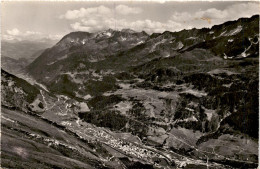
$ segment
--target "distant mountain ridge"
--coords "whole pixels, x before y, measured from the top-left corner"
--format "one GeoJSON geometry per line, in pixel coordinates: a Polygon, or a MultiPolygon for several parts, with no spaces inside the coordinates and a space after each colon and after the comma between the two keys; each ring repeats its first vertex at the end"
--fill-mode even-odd
{"type": "Polygon", "coordinates": [[[16,59],[23,58],[30,58],[32,55],[40,50],[46,49],[50,47],[56,43],[56,41],[34,41],[30,41],[26,40],[22,41],[9,41],[3,40],[1,41],[2,49],[2,55],[5,56],[16,59]]]}
{"type": "Polygon", "coordinates": [[[233,59],[258,56],[259,22],[259,15],[255,15],[250,18],[243,18],[214,26],[210,30],[209,28],[185,30],[177,32],[171,32],[167,31],[163,33],[155,33],[149,36],[146,32],[137,32],[130,30],[117,31],[110,29],[96,33],[80,32],[73,32],[65,36],[53,47],[45,51],[32,63],[27,68],[28,72],[37,79],[44,79],[45,73],[52,75],[51,79],[58,75],[62,71],[72,66],[66,66],[67,62],[70,62],[70,65],[74,64],[76,65],[81,63],[89,66],[96,67],[96,65],[101,64],[105,67],[111,67],[121,65],[120,67],[127,67],[131,65],[137,65],[151,60],[155,58],[175,56],[186,51],[191,51],[194,49],[198,48],[207,50],[224,59],[233,59]]]}
{"type": "Polygon", "coordinates": [[[1,43],[1,65],[3,69],[11,73],[17,74],[23,72],[25,67],[27,66],[35,59],[46,49],[50,47],[55,44],[56,41],[45,40],[33,41],[24,40],[20,41],[12,40],[13,41],[2,40],[1,43]]]}

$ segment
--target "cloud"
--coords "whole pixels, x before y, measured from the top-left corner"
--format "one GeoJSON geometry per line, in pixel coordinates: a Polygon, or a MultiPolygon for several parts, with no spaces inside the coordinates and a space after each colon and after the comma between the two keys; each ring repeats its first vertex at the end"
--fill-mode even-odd
{"type": "Polygon", "coordinates": [[[210,27],[213,25],[220,24],[227,21],[234,20],[235,20],[242,17],[251,17],[252,15],[259,14],[259,7],[257,3],[249,2],[247,3],[242,3],[236,4],[229,6],[222,10],[221,10],[214,8],[210,8],[206,10],[202,11],[200,10],[193,13],[183,12],[174,12],[171,18],[171,20],[176,22],[183,23],[184,23],[184,27],[188,25],[192,25],[192,26],[197,28],[206,27],[210,27]]]}
{"type": "Polygon", "coordinates": [[[142,10],[143,9],[139,8],[134,7],[134,8],[126,6],[127,5],[117,5],[115,9],[118,14],[126,15],[131,14],[138,14],[142,12],[142,10]]]}
{"type": "Polygon", "coordinates": [[[112,14],[112,10],[111,9],[106,7],[102,5],[98,7],[86,8],[81,8],[78,10],[68,10],[65,14],[60,16],[59,18],[64,19],[64,18],[70,20],[81,18],[95,16],[110,16],[112,14]]]}
{"type": "Polygon", "coordinates": [[[98,20],[93,21],[92,19],[82,19],[81,21],[73,23],[69,26],[75,31],[80,31],[95,32],[103,30],[110,28],[120,30],[128,28],[132,29],[136,31],[145,31],[148,33],[159,32],[163,32],[167,30],[175,31],[177,30],[181,30],[183,26],[179,23],[170,20],[164,23],[147,19],[145,20],[139,20],[130,22],[125,19],[105,18],[104,19],[98,20]]]}
{"type": "Polygon", "coordinates": [[[43,33],[35,31],[24,31],[24,32],[17,29],[18,28],[14,28],[10,30],[7,30],[5,35],[4,33],[2,36],[3,41],[4,40],[19,40],[17,41],[28,40],[32,41],[39,40],[37,41],[44,39],[55,40],[59,40],[63,36],[59,35],[43,34],[43,33]]]}
{"type": "MultiPolygon", "coordinates": [[[[3,36],[2,34],[2,39],[5,40],[9,40],[7,41],[11,40],[15,40],[17,38],[13,37],[15,36],[9,35],[4,34],[3,36]]],[[[19,38],[18,40],[20,40],[19,38]]]]}
{"type": "Polygon", "coordinates": [[[103,30],[110,28],[119,30],[123,29],[128,28],[138,31],[145,31],[149,33],[158,32],[162,32],[168,30],[172,31],[181,29],[181,24],[174,21],[168,21],[164,23],[163,22],[155,21],[148,19],[132,21],[128,21],[127,19],[115,19],[114,16],[115,13],[119,15],[126,16],[132,14],[139,14],[143,12],[141,8],[135,7],[131,7],[124,5],[116,5],[115,9],[111,9],[104,6],[101,6],[89,8],[81,8],[77,10],[68,10],[65,14],[60,16],[60,18],[75,21],[72,23],[70,23],[70,26],[73,31],[80,31],[95,32],[103,30]]]}
{"type": "Polygon", "coordinates": [[[115,11],[118,14],[124,15],[133,14],[138,14],[142,12],[142,9],[140,8],[135,7],[131,7],[124,5],[118,5],[114,8],[116,9],[111,9],[105,6],[101,5],[102,6],[87,8],[82,8],[75,10],[69,10],[64,14],[59,16],[60,19],[64,19],[73,20],[85,18],[93,18],[108,17],[112,17],[115,11]]]}
{"type": "Polygon", "coordinates": [[[213,8],[209,8],[211,9],[208,9],[204,11],[200,11],[195,14],[197,16],[203,18],[218,19],[222,19],[227,17],[228,15],[228,11],[224,10],[223,11],[213,8]]]}
{"type": "Polygon", "coordinates": [[[236,19],[242,17],[249,17],[256,14],[259,14],[259,3],[256,3],[250,2],[248,3],[244,3],[233,5],[227,8],[226,10],[228,14],[230,17],[230,19],[236,19]]]}
{"type": "Polygon", "coordinates": [[[184,29],[208,27],[228,21],[237,19],[241,17],[250,17],[255,14],[259,13],[259,8],[257,3],[247,2],[240,2],[242,3],[235,4],[228,6],[224,9],[211,8],[203,10],[199,10],[192,12],[173,12],[171,16],[168,20],[163,22],[159,21],[155,21],[151,19],[147,19],[131,21],[127,19],[128,15],[135,14],[139,14],[144,11],[140,8],[135,7],[131,7],[124,5],[117,5],[114,10],[104,6],[93,7],[91,8],[81,8],[77,10],[70,10],[60,17],[71,21],[70,25],[71,31],[80,31],[95,32],[104,30],[110,28],[120,30],[125,28],[129,28],[138,31],[145,31],[148,33],[168,31],[178,31],[184,29]],[[114,16],[115,13],[120,16],[116,19],[114,16]]]}
{"type": "Polygon", "coordinates": [[[48,36],[47,34],[47,39],[54,40],[59,40],[65,35],[54,34],[56,35],[49,34],[48,36]]]}
{"type": "Polygon", "coordinates": [[[71,28],[76,31],[85,31],[89,32],[90,31],[91,33],[92,30],[90,29],[92,28],[86,25],[83,25],[83,23],[77,22],[70,24],[71,28]]]}
{"type": "Polygon", "coordinates": [[[139,14],[143,12],[142,8],[135,7],[131,7],[124,5],[118,5],[113,9],[103,6],[94,7],[90,8],[81,8],[77,10],[69,10],[58,18],[72,20],[74,21],[69,25],[73,31],[80,31],[95,32],[103,30],[110,28],[119,30],[123,29],[128,28],[138,31],[145,31],[149,33],[156,32],[162,32],[166,30],[181,30],[181,24],[170,20],[164,23],[157,21],[155,21],[148,19],[132,21],[128,21],[127,19],[115,19],[114,14],[120,15],[125,17],[131,14],[139,14]]]}
{"type": "Polygon", "coordinates": [[[40,35],[42,33],[38,32],[30,31],[26,31],[25,34],[25,36],[36,35],[40,35]]]}
{"type": "Polygon", "coordinates": [[[8,30],[6,31],[8,35],[15,36],[16,36],[20,34],[20,31],[16,28],[11,29],[13,30],[8,30]]]}

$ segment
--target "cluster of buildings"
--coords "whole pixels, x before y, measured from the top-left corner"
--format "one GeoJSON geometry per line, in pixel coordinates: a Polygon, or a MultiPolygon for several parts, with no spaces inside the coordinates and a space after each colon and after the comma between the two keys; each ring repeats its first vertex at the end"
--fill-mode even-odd
{"type": "Polygon", "coordinates": [[[126,142],[120,139],[114,137],[108,134],[103,131],[96,131],[95,133],[94,131],[94,136],[98,138],[102,137],[100,138],[107,140],[105,143],[116,149],[118,149],[122,151],[128,155],[131,155],[137,157],[141,159],[145,159],[147,160],[151,159],[155,157],[159,158],[163,158],[162,156],[157,153],[147,149],[141,147],[133,143],[126,142]]]}

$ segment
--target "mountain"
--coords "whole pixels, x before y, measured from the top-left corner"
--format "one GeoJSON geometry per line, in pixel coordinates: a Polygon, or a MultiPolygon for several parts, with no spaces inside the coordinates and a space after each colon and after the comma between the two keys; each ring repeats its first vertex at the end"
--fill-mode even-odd
{"type": "MultiPolygon", "coordinates": [[[[155,33],[150,35],[144,32],[137,32],[127,29],[119,31],[110,29],[96,33],[80,32],[73,32],[65,36],[51,48],[47,49],[26,68],[26,72],[36,81],[37,96],[28,103],[26,110],[38,115],[72,132],[80,138],[98,144],[100,149],[93,148],[95,156],[103,161],[102,165],[109,168],[179,168],[183,167],[190,168],[249,168],[254,168],[258,166],[258,147],[259,93],[259,15],[248,18],[242,18],[209,28],[185,30],[174,32],[155,33]]],[[[76,159],[84,159],[81,155],[85,153],[87,148],[81,149],[71,142],[79,156],[73,155],[76,159]]],[[[90,162],[85,162],[95,168],[100,168],[90,162]]],[[[6,102],[12,105],[13,98],[6,102]]],[[[14,91],[6,87],[5,91],[14,91]]],[[[66,157],[71,158],[68,154],[64,153],[66,157]]]]}
{"type": "Polygon", "coordinates": [[[11,41],[3,40],[1,42],[1,64],[2,68],[3,68],[9,72],[16,74],[21,73],[24,69],[27,66],[35,59],[46,49],[50,47],[55,44],[55,41],[50,41],[52,40],[46,41],[31,41],[25,40],[19,41],[15,40],[11,41]]]}
{"type": "Polygon", "coordinates": [[[50,73],[47,80],[54,78],[54,77],[61,72],[56,72],[60,64],[67,68],[63,63],[65,64],[69,61],[72,68],[72,64],[69,60],[73,59],[76,67],[79,63],[83,68],[85,64],[81,64],[78,62],[85,62],[94,64],[101,61],[105,60],[107,56],[114,55],[122,51],[129,49],[139,43],[143,42],[148,36],[145,32],[123,31],[122,32],[109,29],[109,30],[97,33],[78,32],[74,32],[69,34],[64,37],[54,46],[50,49],[47,50],[32,63],[28,66],[29,72],[37,71],[33,74],[41,74],[42,70],[50,73]],[[77,59],[73,57],[77,57],[77,59]],[[38,67],[37,69],[34,67],[38,67]]]}
{"type": "MultiPolygon", "coordinates": [[[[71,86],[75,86],[77,82],[84,83],[90,79],[85,76],[81,78],[82,75],[73,75],[73,72],[95,76],[97,71],[107,72],[111,72],[129,71],[133,65],[141,68],[143,64],[153,66],[150,62],[159,63],[155,60],[160,58],[161,62],[170,62],[168,63],[178,64],[176,71],[187,71],[182,69],[187,69],[191,72],[198,68],[192,64],[189,66],[189,62],[195,62],[203,64],[200,68],[210,71],[212,64],[218,66],[223,64],[224,60],[231,60],[243,58],[249,58],[258,56],[258,24],[259,16],[254,16],[250,18],[242,18],[235,21],[227,22],[221,25],[214,26],[210,29],[205,28],[199,29],[184,30],[179,32],[166,32],[159,34],[153,34],[149,36],[144,32],[124,31],[116,31],[111,29],[97,33],[77,32],[70,33],[64,37],[53,47],[44,51],[36,60],[27,67],[27,71],[37,80],[51,87],[55,86],[54,82],[59,84],[59,81],[66,81],[66,78],[73,78],[71,86]],[[200,53],[201,58],[196,57],[196,53],[200,53]],[[180,64],[185,60],[188,64],[180,64]],[[82,80],[74,80],[78,78],[82,80]]],[[[84,94],[90,94],[86,88],[78,91],[84,94]]],[[[149,67],[146,71],[150,71],[149,67]]]]}
{"type": "MultiPolygon", "coordinates": [[[[2,46],[1,53],[4,57],[5,56],[16,59],[23,58],[29,58],[34,54],[39,51],[50,47],[56,43],[56,41],[50,41],[52,40],[46,41],[30,41],[26,40],[18,41],[12,41],[2,40],[1,43],[2,46]]],[[[34,57],[33,59],[35,59],[34,57]]]]}
{"type": "Polygon", "coordinates": [[[184,30],[179,32],[166,32],[159,34],[153,34],[149,36],[144,32],[124,31],[116,31],[109,29],[109,30],[97,33],[77,32],[70,33],[63,38],[54,46],[51,49],[47,50],[28,67],[28,70],[31,74],[40,79],[45,78],[44,76],[38,76],[42,70],[48,69],[45,74],[49,73],[54,76],[59,73],[55,73],[57,67],[63,67],[63,69],[67,69],[66,62],[70,62],[73,58],[73,63],[77,68],[81,61],[81,65],[86,64],[90,67],[94,67],[98,65],[97,62],[108,68],[112,64],[117,64],[124,68],[127,66],[139,64],[146,62],[155,58],[175,56],[195,49],[204,49],[221,58],[228,59],[235,59],[258,56],[257,48],[259,43],[258,40],[258,22],[259,16],[254,16],[250,18],[242,18],[235,21],[227,22],[221,25],[214,26],[210,29],[207,28],[199,29],[184,30]]]}

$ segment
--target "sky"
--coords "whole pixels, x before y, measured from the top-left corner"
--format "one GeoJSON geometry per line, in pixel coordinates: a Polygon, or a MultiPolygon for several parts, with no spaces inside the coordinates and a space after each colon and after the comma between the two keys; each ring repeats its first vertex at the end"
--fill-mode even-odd
{"type": "Polygon", "coordinates": [[[117,1],[79,2],[49,1],[27,2],[23,1],[9,2],[1,2],[1,31],[3,40],[33,40],[43,38],[58,40],[68,33],[75,31],[79,31],[96,32],[105,30],[109,28],[119,30],[126,28],[132,29],[136,31],[145,31],[150,34],[156,32],[173,31],[179,31],[183,29],[187,29],[207,27],[211,27],[214,25],[223,23],[226,21],[235,20],[242,17],[251,17],[252,15],[259,14],[259,2],[233,1],[199,1],[195,2],[187,1],[181,2],[177,1],[153,2],[135,1],[117,1]]]}

